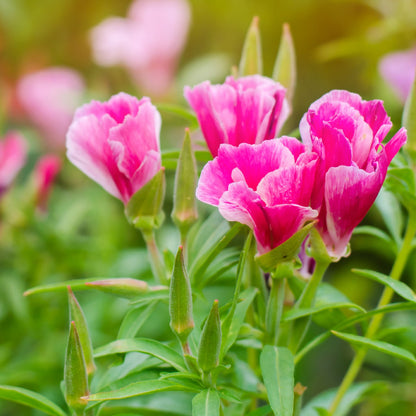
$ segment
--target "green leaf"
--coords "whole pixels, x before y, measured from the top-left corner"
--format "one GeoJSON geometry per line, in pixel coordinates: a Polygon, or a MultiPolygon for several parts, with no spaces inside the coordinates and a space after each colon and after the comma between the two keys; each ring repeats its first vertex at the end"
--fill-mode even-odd
{"type": "Polygon", "coordinates": [[[397,245],[401,244],[400,243],[402,234],[404,226],[404,221],[402,209],[397,199],[393,193],[386,190],[383,187],[380,192],[376,199],[375,204],[382,217],[384,222],[397,245]]]}
{"type": "Polygon", "coordinates": [[[159,289],[143,294],[139,297],[135,299],[130,302],[131,305],[139,306],[143,304],[147,304],[157,300],[168,301],[169,295],[169,290],[168,288],[163,286],[159,286],[159,289]]]}
{"type": "Polygon", "coordinates": [[[234,223],[230,229],[227,223],[226,227],[227,229],[224,233],[224,229],[218,230],[217,228],[210,237],[206,241],[202,248],[200,250],[200,254],[193,262],[189,272],[192,282],[201,279],[208,266],[219,253],[226,247],[242,228],[242,224],[238,223],[234,223]]]}
{"type": "Polygon", "coordinates": [[[276,416],[292,416],[294,403],[294,363],[292,353],[286,348],[266,345],[263,350],[260,356],[260,366],[270,405],[273,411],[276,416]]]}
{"type": "Polygon", "coordinates": [[[376,238],[380,240],[389,248],[395,253],[396,252],[395,241],[394,241],[383,231],[375,227],[371,226],[359,226],[354,229],[353,234],[356,235],[368,235],[376,238]]]}
{"type": "Polygon", "coordinates": [[[393,193],[406,208],[408,211],[412,212],[416,210],[416,187],[415,182],[414,173],[412,169],[408,167],[398,167],[396,168],[389,168],[387,177],[384,185],[387,190],[393,193]]]}
{"type": "Polygon", "coordinates": [[[230,323],[229,327],[227,331],[225,330],[226,320],[224,320],[223,327],[224,329],[223,338],[224,336],[223,343],[221,350],[221,357],[224,357],[227,352],[235,342],[237,338],[241,328],[244,322],[247,311],[249,307],[253,301],[257,293],[258,292],[256,288],[249,288],[240,294],[239,298],[241,299],[236,307],[230,323]]]}
{"type": "Polygon", "coordinates": [[[292,309],[287,312],[283,315],[283,321],[291,321],[303,317],[316,314],[324,311],[338,309],[342,309],[346,308],[351,309],[356,309],[364,313],[367,311],[358,305],[353,303],[347,302],[345,303],[333,303],[317,305],[311,308],[297,309],[292,309]]]}
{"type": "Polygon", "coordinates": [[[331,331],[333,335],[350,343],[362,347],[367,347],[387,354],[404,360],[416,366],[416,359],[414,355],[410,352],[404,349],[383,341],[372,340],[361,336],[338,332],[336,331],[331,331]]]}
{"type": "Polygon", "coordinates": [[[271,415],[272,411],[270,406],[268,405],[267,405],[256,409],[248,413],[247,416],[267,416],[271,415]]]}
{"type": "Polygon", "coordinates": [[[416,302],[416,296],[412,289],[404,283],[400,281],[393,279],[389,276],[370,270],[356,269],[351,270],[356,274],[370,279],[389,287],[396,293],[405,299],[412,302],[416,302]]]}
{"type": "Polygon", "coordinates": [[[74,290],[88,290],[91,288],[87,286],[86,287],[86,283],[96,281],[101,278],[89,278],[88,279],[84,279],[68,280],[63,282],[55,283],[44,285],[34,287],[24,292],[24,296],[29,296],[29,295],[45,293],[60,291],[67,291],[67,287],[70,286],[74,290]]]}
{"type": "Polygon", "coordinates": [[[54,403],[47,398],[37,393],[23,388],[11,386],[4,385],[0,385],[0,399],[6,400],[21,404],[41,411],[49,415],[54,416],[67,416],[66,412],[65,412],[59,407],[54,403]]]}
{"type": "Polygon", "coordinates": [[[262,74],[262,60],[261,39],[258,24],[259,20],[258,17],[254,17],[247,33],[244,44],[241,58],[239,66],[239,76],[244,76],[258,74],[262,74]]]}
{"type": "Polygon", "coordinates": [[[292,106],[292,102],[296,83],[296,58],[294,46],[289,24],[285,23],[283,26],[282,35],[278,52],[274,67],[272,78],[282,84],[286,89],[286,96],[290,106],[292,106]]]}
{"type": "Polygon", "coordinates": [[[151,315],[159,302],[155,301],[150,303],[139,308],[130,308],[124,317],[119,330],[117,337],[119,339],[123,339],[134,338],[139,330],[144,325],[151,315]]]}
{"type": "Polygon", "coordinates": [[[133,339],[127,339],[117,340],[95,350],[94,357],[101,357],[114,354],[133,352],[139,352],[151,355],[167,363],[178,370],[186,372],[186,366],[182,356],[171,348],[155,340],[142,338],[137,338],[133,339]]]}
{"type": "Polygon", "coordinates": [[[211,389],[207,389],[202,391],[195,396],[192,401],[192,416],[220,416],[220,398],[216,390],[211,389]]]}
{"type": "MultiPolygon", "coordinates": [[[[189,126],[191,130],[195,130],[198,126],[198,121],[194,113],[186,107],[173,104],[164,103],[160,103],[155,105],[159,111],[169,113],[175,115],[184,119],[189,122],[189,126]]],[[[165,155],[162,153],[162,157],[165,155]]]]}
{"type": "Polygon", "coordinates": [[[144,381],[136,382],[117,390],[92,394],[88,396],[88,401],[102,401],[124,399],[126,398],[139,396],[162,391],[195,391],[193,388],[166,380],[146,380],[144,381]]]}
{"type": "Polygon", "coordinates": [[[414,80],[409,94],[406,101],[404,108],[402,121],[402,125],[407,128],[407,142],[405,146],[414,163],[416,152],[416,80],[414,80]]]}
{"type": "MultiPolygon", "coordinates": [[[[386,389],[386,383],[380,382],[362,382],[353,384],[347,391],[343,397],[338,408],[332,416],[346,416],[354,406],[361,402],[367,397],[376,392],[378,393],[386,389]]],[[[328,409],[333,401],[337,392],[337,389],[332,389],[324,392],[313,398],[301,411],[301,416],[320,416],[318,409],[328,409]]]]}

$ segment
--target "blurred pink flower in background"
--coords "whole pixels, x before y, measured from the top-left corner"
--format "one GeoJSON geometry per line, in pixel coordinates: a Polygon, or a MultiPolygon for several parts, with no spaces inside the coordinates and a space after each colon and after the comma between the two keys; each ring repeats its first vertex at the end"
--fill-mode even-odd
{"type": "Polygon", "coordinates": [[[70,161],[88,176],[99,184],[108,192],[127,204],[134,193],[152,179],[161,168],[161,157],[159,143],[159,137],[161,125],[161,118],[159,112],[151,103],[149,98],[145,97],[140,100],[125,93],[119,93],[106,102],[93,101],[79,108],[76,113],[67,135],[67,156],[70,161]]]}
{"type": "Polygon", "coordinates": [[[300,133],[306,148],[318,154],[320,158],[317,167],[315,189],[312,198],[312,207],[320,210],[317,229],[321,235],[330,255],[334,257],[343,257],[346,253],[348,244],[354,229],[363,219],[374,202],[384,182],[388,166],[406,140],[406,130],[402,129],[385,145],[380,144],[391,128],[392,124],[380,100],[364,101],[359,95],[341,90],[333,90],[314,102],[300,122],[300,133]]]}
{"type": "Polygon", "coordinates": [[[9,187],[16,176],[25,163],[27,154],[26,143],[21,134],[15,131],[9,131],[0,142],[0,196],[2,196],[9,187]]]}
{"type": "Polygon", "coordinates": [[[227,78],[224,84],[216,85],[211,85],[209,81],[205,81],[191,88],[185,87],[184,94],[190,105],[196,113],[201,129],[211,153],[215,158],[220,144],[225,143],[237,146],[242,143],[258,144],[266,140],[275,138],[289,114],[289,108],[285,96],[285,88],[271,79],[258,75],[254,75],[235,79],[231,76],[227,78]]]}
{"type": "Polygon", "coordinates": [[[190,8],[186,0],[136,0],[131,5],[126,18],[116,17],[110,17],[91,30],[91,40],[93,56],[96,63],[103,66],[121,65],[127,69],[134,82],[147,93],[157,96],[162,96],[168,92],[172,85],[179,57],[184,47],[190,23],[190,8]]]}
{"type": "Polygon", "coordinates": [[[215,159],[207,163],[202,171],[196,193],[198,199],[205,203],[217,206],[222,216],[229,221],[236,221],[248,226],[253,230],[259,253],[264,254],[283,243],[304,226],[306,222],[317,218],[318,212],[310,207],[310,201],[315,179],[317,155],[311,152],[306,152],[306,147],[293,137],[283,137],[279,139],[268,140],[260,144],[241,144],[237,147],[227,144],[222,144],[215,159]]]}
{"type": "Polygon", "coordinates": [[[45,212],[47,209],[47,205],[51,189],[56,176],[59,172],[62,164],[61,160],[58,156],[54,155],[45,155],[39,159],[34,169],[34,182],[35,190],[36,206],[40,211],[45,212]]]}
{"type": "Polygon", "coordinates": [[[75,71],[71,69],[62,67],[51,67],[23,76],[19,81],[17,87],[17,93],[19,102],[30,120],[40,131],[49,147],[56,150],[64,149],[66,132],[72,120],[75,109],[81,104],[85,89],[84,83],[80,75],[75,71]]]}
{"type": "Polygon", "coordinates": [[[403,103],[405,102],[410,91],[415,77],[416,65],[416,47],[408,50],[395,52],[385,55],[381,60],[379,64],[379,70],[382,76],[385,80],[392,88],[403,103]]]}

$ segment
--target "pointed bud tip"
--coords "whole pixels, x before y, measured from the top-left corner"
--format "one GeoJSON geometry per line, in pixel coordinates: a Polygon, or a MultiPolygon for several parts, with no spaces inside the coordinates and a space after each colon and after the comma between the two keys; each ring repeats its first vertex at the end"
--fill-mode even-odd
{"type": "Polygon", "coordinates": [[[70,285],[67,285],[68,294],[72,296],[74,296],[73,290],[72,289],[70,285]]]}
{"type": "Polygon", "coordinates": [[[254,16],[252,20],[252,25],[253,27],[258,28],[259,26],[259,16],[254,16]]]}

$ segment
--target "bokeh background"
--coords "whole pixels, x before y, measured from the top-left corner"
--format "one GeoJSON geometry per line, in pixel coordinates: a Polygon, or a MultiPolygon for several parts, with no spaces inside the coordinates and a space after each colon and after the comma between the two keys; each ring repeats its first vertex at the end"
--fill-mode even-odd
{"type": "MultiPolygon", "coordinates": [[[[191,22],[186,44],[178,62],[174,87],[163,96],[154,96],[134,82],[122,66],[104,67],[94,63],[89,35],[92,28],[110,16],[125,17],[131,0],[106,1],[96,0],[0,0],[0,74],[1,136],[13,128],[23,133],[30,146],[29,159],[15,185],[2,201],[2,222],[0,233],[0,384],[11,384],[35,390],[62,404],[60,388],[68,323],[66,294],[62,292],[23,297],[22,293],[32,286],[76,278],[124,276],[148,279],[150,274],[141,236],[128,226],[124,216],[122,204],[86,178],[64,159],[63,150],[52,150],[63,158],[64,165],[53,188],[47,214],[39,215],[30,212],[28,198],[33,168],[40,155],[51,151],[39,131],[24,111],[16,96],[16,86],[23,75],[49,67],[62,66],[78,70],[86,85],[83,103],[93,98],[103,100],[122,90],[138,96],[149,94],[155,103],[186,103],[182,96],[182,87],[203,81],[222,82],[239,60],[245,35],[253,16],[259,16],[262,39],[265,75],[271,75],[284,21],[289,23],[296,48],[298,77],[292,116],[285,126],[285,134],[296,129],[301,117],[312,102],[331,89],[346,89],[358,93],[365,99],[382,98],[396,130],[400,127],[403,103],[381,76],[378,68],[380,59],[389,52],[411,48],[416,42],[416,0],[209,0],[190,0],[191,22]]],[[[353,301],[367,307],[374,306],[380,291],[378,286],[355,276],[349,271],[353,267],[388,272],[393,259],[391,250],[371,237],[358,235],[352,239],[352,255],[331,268],[327,278],[353,301]]],[[[384,379],[397,381],[395,389],[353,411],[358,415],[416,415],[415,370],[376,353],[363,370],[362,379],[384,379]]],[[[306,360],[298,376],[307,387],[306,400],[326,389],[338,385],[352,355],[351,349],[344,343],[332,340],[306,360]]],[[[85,311],[96,347],[114,339],[127,304],[107,295],[80,291],[79,299],[85,311]]],[[[415,316],[401,313],[385,321],[391,329],[386,336],[416,352],[415,316]]],[[[163,120],[161,149],[179,148],[187,121],[161,109],[163,120]]],[[[161,308],[143,329],[144,335],[163,339],[165,335],[154,322],[167,323],[166,311],[161,308]]],[[[168,220],[157,236],[165,247],[174,250],[178,243],[178,233],[168,220]]],[[[0,401],[0,416],[37,415],[35,411],[0,401]]],[[[403,278],[416,289],[415,262],[411,260],[403,278]]],[[[365,222],[385,229],[380,213],[373,208],[365,222]]],[[[171,195],[167,194],[166,213],[171,209],[171,195]]],[[[168,172],[168,180],[172,181],[172,172],[168,172]]],[[[201,206],[202,215],[208,210],[201,206]]]]}

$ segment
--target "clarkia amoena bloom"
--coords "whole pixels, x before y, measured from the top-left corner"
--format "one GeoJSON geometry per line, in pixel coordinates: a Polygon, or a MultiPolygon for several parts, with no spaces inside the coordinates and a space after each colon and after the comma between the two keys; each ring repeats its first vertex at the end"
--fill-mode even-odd
{"type": "Polygon", "coordinates": [[[335,90],[326,94],[311,105],[308,111],[303,117],[300,124],[301,137],[307,149],[318,154],[320,158],[317,165],[315,188],[312,197],[312,207],[320,211],[317,228],[323,239],[330,255],[337,258],[345,255],[353,230],[362,220],[374,202],[381,188],[386,176],[388,165],[406,141],[406,129],[400,129],[386,145],[380,144],[393,126],[380,100],[364,101],[359,95],[341,90],[335,90]]]}
{"type": "Polygon", "coordinates": [[[253,75],[235,79],[231,76],[227,78],[224,84],[216,85],[211,85],[209,81],[205,81],[191,88],[185,87],[184,94],[190,105],[196,113],[202,131],[209,149],[213,156],[217,156],[219,146],[223,143],[237,146],[241,143],[258,144],[266,140],[275,138],[289,114],[289,107],[285,97],[285,88],[278,83],[269,78],[258,75],[253,75]]]}
{"type": "Polygon", "coordinates": [[[217,206],[222,216],[229,221],[235,221],[248,225],[254,232],[259,253],[264,254],[283,243],[304,226],[306,222],[316,218],[319,212],[310,207],[310,200],[314,184],[317,157],[315,153],[305,151],[305,146],[293,137],[283,137],[279,139],[268,140],[260,144],[241,144],[237,147],[227,144],[222,144],[215,159],[207,163],[202,171],[196,193],[198,199],[206,203],[217,206]]]}
{"type": "Polygon", "coordinates": [[[94,101],[81,107],[77,110],[67,135],[67,155],[69,160],[89,177],[97,182],[108,192],[127,204],[134,193],[146,184],[161,168],[161,159],[159,141],[161,122],[160,114],[147,97],[139,99],[124,93],[119,93],[103,103],[94,101]]]}
{"type": "Polygon", "coordinates": [[[15,131],[9,131],[0,142],[0,196],[2,196],[9,187],[16,176],[26,162],[27,154],[27,148],[26,143],[21,134],[15,131]]]}
{"type": "Polygon", "coordinates": [[[396,93],[399,98],[404,104],[409,94],[415,77],[416,67],[416,47],[413,47],[412,49],[394,52],[386,55],[382,58],[379,64],[379,71],[384,79],[392,88],[396,93]]]}
{"type": "Polygon", "coordinates": [[[81,104],[85,89],[84,81],[78,72],[69,68],[63,67],[50,67],[25,75],[19,81],[17,87],[18,99],[30,121],[39,129],[49,147],[56,150],[62,150],[65,146],[65,138],[68,128],[71,123],[75,109],[81,104]]]}

